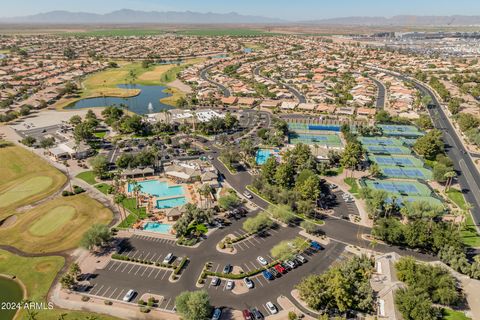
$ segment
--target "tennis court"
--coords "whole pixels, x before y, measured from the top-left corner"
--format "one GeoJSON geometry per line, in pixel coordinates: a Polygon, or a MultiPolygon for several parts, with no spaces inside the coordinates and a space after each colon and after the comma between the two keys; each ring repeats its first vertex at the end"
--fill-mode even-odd
{"type": "Polygon", "coordinates": [[[360,137],[358,140],[364,145],[371,145],[392,146],[403,146],[404,142],[400,139],[395,138],[379,137],[360,137]]]}
{"type": "Polygon", "coordinates": [[[373,145],[365,145],[364,148],[365,148],[367,152],[375,154],[394,154],[407,155],[411,154],[411,150],[409,148],[402,146],[393,146],[373,145]]]}
{"type": "Polygon", "coordinates": [[[380,166],[380,169],[383,175],[390,178],[398,178],[413,179],[417,179],[428,180],[432,178],[432,173],[430,170],[423,168],[411,167],[387,166],[380,166]]]}
{"type": "Polygon", "coordinates": [[[302,143],[310,145],[320,145],[328,147],[335,147],[340,148],[344,146],[340,138],[337,134],[318,134],[296,133],[289,133],[289,144],[297,144],[302,143]]]}
{"type": "Polygon", "coordinates": [[[378,125],[378,127],[382,129],[385,136],[392,136],[413,137],[419,137],[425,135],[420,131],[419,131],[417,127],[409,125],[378,125]]]}
{"type": "Polygon", "coordinates": [[[410,167],[414,167],[423,168],[424,164],[422,160],[410,155],[397,156],[377,155],[369,155],[368,157],[371,162],[374,162],[381,166],[389,166],[410,167]]]}
{"type": "Polygon", "coordinates": [[[288,122],[288,127],[290,131],[327,131],[340,132],[341,130],[341,125],[333,124],[310,124],[302,123],[288,122]]]}
{"type": "Polygon", "coordinates": [[[432,190],[426,185],[422,183],[414,181],[392,181],[370,180],[363,180],[362,183],[367,187],[373,189],[379,190],[383,190],[387,192],[401,195],[406,196],[429,196],[432,194],[432,190]]]}

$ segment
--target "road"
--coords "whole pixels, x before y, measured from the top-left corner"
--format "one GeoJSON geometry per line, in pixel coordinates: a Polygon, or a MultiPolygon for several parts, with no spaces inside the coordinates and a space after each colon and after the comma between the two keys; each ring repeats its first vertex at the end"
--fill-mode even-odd
{"type": "Polygon", "coordinates": [[[376,108],[379,110],[383,110],[385,106],[386,96],[386,90],[385,85],[381,82],[374,78],[370,78],[376,85],[378,89],[376,103],[376,108]]]}
{"type": "MultiPolygon", "coordinates": [[[[307,101],[304,95],[300,93],[297,89],[291,86],[281,82],[275,79],[267,78],[275,82],[280,86],[283,86],[293,94],[299,102],[300,103],[306,103],[307,101]]],[[[254,70],[254,75],[262,77],[260,73],[261,66],[257,66],[254,70]]]]}
{"type": "Polygon", "coordinates": [[[208,71],[214,67],[216,65],[212,65],[205,68],[200,71],[200,78],[216,86],[221,90],[224,97],[228,97],[231,96],[231,93],[229,89],[223,85],[216,82],[208,78],[208,71]]]}

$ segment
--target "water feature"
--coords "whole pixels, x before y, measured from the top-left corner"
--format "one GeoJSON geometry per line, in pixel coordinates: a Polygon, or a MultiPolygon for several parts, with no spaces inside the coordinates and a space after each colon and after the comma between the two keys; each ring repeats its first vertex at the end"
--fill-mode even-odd
{"type": "MultiPolygon", "coordinates": [[[[141,192],[157,197],[169,197],[182,196],[185,194],[183,186],[169,186],[167,182],[156,180],[147,180],[145,181],[139,181],[138,183],[141,187],[141,192]]],[[[128,188],[128,192],[133,192],[133,185],[129,183],[128,188]]]]}
{"type": "Polygon", "coordinates": [[[165,234],[169,234],[170,230],[171,230],[172,226],[168,224],[166,224],[155,222],[147,222],[143,227],[143,228],[145,231],[156,232],[165,234]]]}
{"type": "MultiPolygon", "coordinates": [[[[0,277],[0,303],[3,307],[5,303],[17,303],[22,301],[23,295],[23,291],[20,285],[15,281],[4,277],[0,277]]],[[[15,307],[12,309],[8,308],[4,308],[0,312],[0,320],[9,320],[13,319],[16,313],[15,307]]]]}
{"type": "Polygon", "coordinates": [[[176,197],[178,198],[173,198],[157,200],[156,203],[156,207],[159,209],[165,209],[177,207],[181,206],[187,203],[187,201],[185,197],[176,197]]]}
{"type": "Polygon", "coordinates": [[[121,103],[127,105],[129,110],[138,114],[156,113],[166,109],[172,109],[173,107],[162,103],[158,100],[172,95],[163,91],[167,88],[164,86],[155,86],[133,85],[122,84],[117,86],[118,88],[131,89],[139,89],[140,93],[136,96],[127,98],[111,97],[102,97],[82,99],[73,103],[66,107],[66,109],[78,109],[85,108],[102,107],[114,105],[120,106],[121,103]]]}

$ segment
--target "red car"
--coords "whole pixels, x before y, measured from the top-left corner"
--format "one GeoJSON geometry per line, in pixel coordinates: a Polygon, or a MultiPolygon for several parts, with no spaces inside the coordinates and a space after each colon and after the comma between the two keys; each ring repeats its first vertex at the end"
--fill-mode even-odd
{"type": "Polygon", "coordinates": [[[286,273],[287,270],[282,266],[279,264],[278,264],[274,266],[275,270],[282,274],[286,273]]]}
{"type": "Polygon", "coordinates": [[[246,309],[244,311],[243,309],[242,315],[243,313],[244,320],[252,320],[252,316],[250,311],[246,309]]]}

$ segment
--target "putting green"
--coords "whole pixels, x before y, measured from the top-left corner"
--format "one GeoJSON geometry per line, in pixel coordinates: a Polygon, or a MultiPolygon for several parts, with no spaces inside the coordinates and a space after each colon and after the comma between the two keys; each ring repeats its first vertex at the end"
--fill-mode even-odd
{"type": "Polygon", "coordinates": [[[76,210],[73,206],[60,206],[51,210],[46,214],[32,224],[28,230],[32,235],[37,236],[45,236],[59,229],[68,222],[75,216],[76,210]]]}
{"type": "Polygon", "coordinates": [[[12,204],[37,194],[47,189],[52,185],[53,181],[52,177],[44,176],[38,176],[30,179],[22,183],[7,190],[7,191],[0,195],[0,208],[6,207],[12,204]]]}

